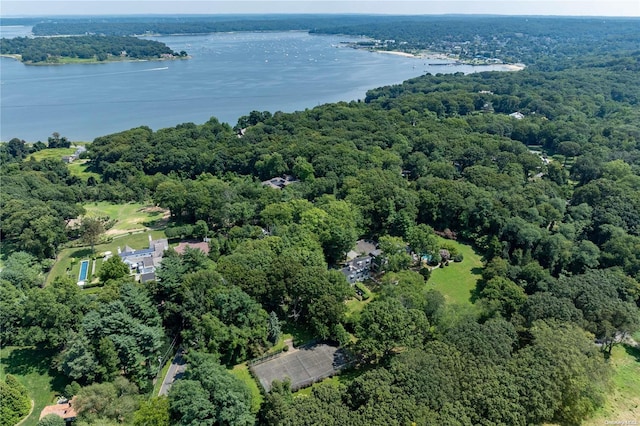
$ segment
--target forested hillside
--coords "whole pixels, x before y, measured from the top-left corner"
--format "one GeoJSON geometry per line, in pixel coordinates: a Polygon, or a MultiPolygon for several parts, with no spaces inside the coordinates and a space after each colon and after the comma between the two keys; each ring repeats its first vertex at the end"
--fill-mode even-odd
{"type": "MultiPolygon", "coordinates": [[[[640,68],[639,37],[625,24],[608,40],[607,51],[590,54],[581,35],[590,21],[577,20],[558,35],[553,61],[540,51],[524,71],[422,76],[397,85],[369,90],[364,101],[335,103],[293,113],[252,111],[232,127],[213,118],[202,124],[187,123],[155,131],[145,126],[97,138],[87,147],[91,176],[74,176],[62,161],[30,159],[32,149],[16,138],[2,148],[1,212],[4,266],[0,274],[0,317],[3,345],[31,345],[56,352],[49,365],[69,382],[64,396],[76,396],[79,424],[255,424],[479,425],[579,424],[597,413],[611,391],[611,353],[621,344],[637,355],[630,337],[640,329],[640,68]],[[97,289],[81,290],[71,278],[58,277],[42,289],[44,271],[65,246],[88,244],[68,222],[97,201],[151,203],[170,210],[165,235],[174,241],[193,236],[210,238],[208,256],[196,250],[166,253],[156,281],[134,284],[113,258],[97,289]],[[354,366],[339,379],[315,385],[307,394],[292,393],[288,382],[273,384],[271,392],[256,398],[234,372],[247,360],[281,350],[283,333],[337,343],[351,352],[354,366]],[[360,237],[379,242],[379,274],[361,287],[351,286],[338,268],[360,237]],[[187,375],[164,398],[150,395],[158,361],[174,338],[189,350],[187,375]],[[477,285],[465,301],[456,300],[446,291],[461,284],[452,280],[440,292],[430,287],[437,272],[449,272],[471,260],[456,253],[458,244],[474,247],[484,264],[475,270],[477,285]],[[298,181],[278,190],[260,182],[288,174],[298,181]]],[[[404,33],[383,25],[373,30],[401,42],[404,33]]],[[[532,40],[543,32],[543,19],[538,33],[522,37],[521,48],[539,46],[532,40]]],[[[491,33],[483,22],[469,32],[491,33]]],[[[534,58],[513,50],[513,60],[534,58]]]]}
{"type": "MultiPolygon", "coordinates": [[[[40,37],[36,38],[20,37],[9,39],[3,38],[0,47],[0,54],[20,55],[22,61],[28,63],[55,63],[64,58],[89,59],[94,59],[98,61],[104,61],[115,58],[141,59],[158,58],[165,56],[181,56],[177,52],[173,52],[170,48],[161,42],[130,37],[84,35],[86,36],[62,37],[40,37]]],[[[182,52],[182,56],[186,56],[186,52],[182,52]]]]}

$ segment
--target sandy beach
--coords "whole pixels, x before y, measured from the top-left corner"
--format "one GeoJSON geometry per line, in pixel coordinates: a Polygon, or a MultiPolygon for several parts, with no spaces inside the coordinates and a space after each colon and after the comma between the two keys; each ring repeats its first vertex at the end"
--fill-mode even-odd
{"type": "MultiPolygon", "coordinates": [[[[448,55],[441,53],[428,52],[412,53],[405,52],[399,51],[394,51],[378,50],[372,49],[372,51],[378,53],[394,55],[418,59],[432,59],[436,60],[459,61],[457,57],[448,55]]],[[[520,71],[526,68],[525,64],[519,63],[514,64],[495,64],[497,65],[501,65],[510,71],[520,71]]],[[[464,65],[464,63],[471,65],[481,65],[479,64],[472,64],[467,62],[461,61],[464,65]]]]}
{"type": "Polygon", "coordinates": [[[421,56],[410,53],[398,51],[393,51],[377,50],[373,50],[377,53],[387,54],[399,56],[414,58],[421,58],[419,57],[421,56]]]}
{"type": "Polygon", "coordinates": [[[504,64],[504,65],[508,70],[513,71],[520,71],[525,69],[526,67],[527,66],[521,63],[516,63],[518,64],[504,64]]]}
{"type": "Polygon", "coordinates": [[[428,59],[447,60],[451,60],[452,58],[444,54],[439,53],[427,52],[422,52],[415,54],[406,52],[398,51],[374,50],[377,53],[389,54],[394,55],[413,58],[420,59],[428,59]]]}

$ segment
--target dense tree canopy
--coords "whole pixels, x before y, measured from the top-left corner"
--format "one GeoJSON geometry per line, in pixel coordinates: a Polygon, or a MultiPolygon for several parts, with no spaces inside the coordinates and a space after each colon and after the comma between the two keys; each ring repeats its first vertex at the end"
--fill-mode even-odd
{"type": "MultiPolygon", "coordinates": [[[[610,370],[605,360],[614,346],[640,327],[640,82],[637,22],[617,18],[595,27],[594,19],[382,17],[325,17],[289,25],[318,24],[315,31],[370,35],[389,42],[381,48],[452,50],[459,45],[461,57],[527,61],[524,71],[424,75],[401,84],[369,90],[364,101],[328,104],[292,113],[251,111],[233,127],[214,118],[202,124],[187,123],[156,131],[144,126],[97,138],[87,149],[93,182],[72,175],[62,161],[29,159],[32,148],[17,139],[1,146],[0,236],[9,248],[0,273],[0,332],[4,344],[31,344],[60,351],[51,364],[66,376],[86,386],[78,393],[82,423],[128,421],[137,424],[253,424],[250,395],[243,383],[225,369],[280,346],[283,332],[340,343],[354,355],[354,372],[338,382],[316,385],[307,397],[293,398],[288,381],[273,384],[257,417],[262,424],[563,424],[579,424],[602,405],[610,370]],[[84,213],[81,203],[100,200],[150,202],[170,210],[167,238],[207,237],[210,252],[167,250],[155,281],[140,285],[127,281],[128,269],[117,256],[101,264],[104,287],[95,293],[81,291],[74,283],[59,279],[41,289],[46,262],[80,235],[66,224],[84,213]],[[464,258],[442,237],[471,243],[485,259],[471,309],[462,309],[431,288],[431,268],[464,258]],[[189,350],[187,376],[173,385],[168,398],[141,403],[135,395],[147,389],[170,340],[189,350]],[[340,268],[359,238],[377,241],[372,296],[349,284],[340,268]],[[278,190],[260,182],[287,173],[298,180],[278,190]],[[125,396],[121,411],[108,411],[108,401],[125,396]]],[[[147,30],[200,26],[190,19],[180,23],[158,17],[147,30]]],[[[141,23],[124,19],[95,27],[126,34],[141,23]]],[[[89,23],[43,24],[42,31],[79,30],[89,23]]],[[[254,21],[253,27],[292,29],[268,19],[254,21]]],[[[219,20],[216,28],[233,28],[238,22],[219,20]]]]}
{"type": "Polygon", "coordinates": [[[29,63],[56,63],[62,58],[94,59],[102,62],[112,57],[120,58],[124,57],[135,59],[159,58],[163,55],[178,55],[163,43],[157,41],[132,37],[121,37],[97,35],[83,35],[72,37],[39,37],[33,38],[27,37],[3,38],[0,48],[0,54],[19,54],[22,61],[29,63]]]}

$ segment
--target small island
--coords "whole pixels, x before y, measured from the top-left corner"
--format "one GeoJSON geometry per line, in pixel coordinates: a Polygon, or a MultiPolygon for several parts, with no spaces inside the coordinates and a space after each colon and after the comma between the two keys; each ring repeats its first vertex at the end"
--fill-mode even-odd
{"type": "Polygon", "coordinates": [[[117,36],[86,35],[82,36],[60,37],[19,37],[10,39],[2,38],[0,45],[0,54],[4,56],[10,56],[26,64],[43,65],[73,63],[95,63],[134,60],[150,60],[183,59],[189,57],[185,51],[175,52],[165,44],[154,40],[142,39],[130,36],[117,36]]]}

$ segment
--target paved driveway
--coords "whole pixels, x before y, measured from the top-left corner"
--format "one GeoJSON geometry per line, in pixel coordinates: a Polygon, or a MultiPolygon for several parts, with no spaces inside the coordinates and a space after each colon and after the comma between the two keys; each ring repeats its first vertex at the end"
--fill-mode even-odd
{"type": "Polygon", "coordinates": [[[159,396],[167,395],[171,387],[174,382],[182,377],[186,368],[186,362],[183,355],[183,350],[179,349],[172,362],[169,368],[161,386],[159,392],[159,396]]]}

